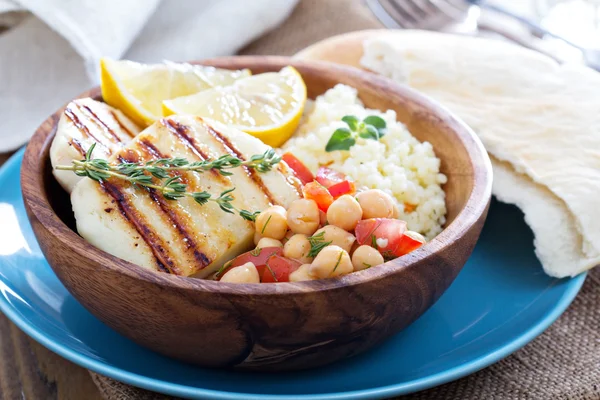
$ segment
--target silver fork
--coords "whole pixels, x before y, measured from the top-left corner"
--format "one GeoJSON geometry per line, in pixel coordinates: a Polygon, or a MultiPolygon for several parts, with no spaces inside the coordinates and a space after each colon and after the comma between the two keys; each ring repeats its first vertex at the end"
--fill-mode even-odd
{"type": "Polygon", "coordinates": [[[600,51],[581,47],[544,29],[533,21],[513,13],[503,8],[487,4],[479,0],[366,0],[368,5],[376,16],[386,27],[391,28],[438,30],[454,26],[458,33],[475,34],[478,30],[496,33],[520,45],[543,53],[560,62],[562,61],[553,55],[505,29],[478,21],[481,8],[486,8],[514,19],[527,26],[535,32],[559,38],[582,52],[585,61],[588,66],[600,71],[600,51]]]}
{"type": "Polygon", "coordinates": [[[367,0],[367,4],[378,18],[389,28],[419,29],[438,30],[452,24],[463,24],[469,17],[469,11],[475,9],[475,7],[463,0],[367,0]]]}

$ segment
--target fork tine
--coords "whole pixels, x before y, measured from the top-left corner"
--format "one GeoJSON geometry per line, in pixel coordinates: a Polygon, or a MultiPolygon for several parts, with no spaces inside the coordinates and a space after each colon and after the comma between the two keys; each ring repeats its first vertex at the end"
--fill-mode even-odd
{"type": "Polygon", "coordinates": [[[380,20],[389,28],[399,28],[412,29],[416,28],[425,29],[437,29],[444,25],[464,19],[469,6],[467,0],[366,0],[369,6],[380,20]]]}
{"type": "Polygon", "coordinates": [[[453,1],[451,0],[429,0],[430,4],[436,8],[440,12],[451,18],[460,18],[464,16],[465,12],[469,9],[470,5],[464,0],[453,1]]]}
{"type": "Polygon", "coordinates": [[[415,11],[410,8],[406,7],[405,8],[406,4],[392,0],[379,0],[382,6],[390,15],[394,19],[398,22],[401,27],[406,28],[415,28],[422,19],[415,11]]]}

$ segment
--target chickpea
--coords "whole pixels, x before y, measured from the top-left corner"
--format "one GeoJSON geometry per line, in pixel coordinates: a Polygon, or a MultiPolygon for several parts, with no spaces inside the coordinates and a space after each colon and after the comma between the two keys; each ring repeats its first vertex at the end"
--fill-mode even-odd
{"type": "Polygon", "coordinates": [[[355,195],[363,211],[363,219],[376,218],[392,218],[394,215],[394,202],[390,195],[378,189],[371,189],[355,195]]]}
{"type": "Polygon", "coordinates": [[[347,252],[350,252],[352,246],[356,239],[355,236],[341,228],[334,225],[327,225],[315,232],[315,235],[317,235],[324,231],[324,242],[331,242],[332,245],[335,245],[340,247],[347,252]]]}
{"type": "Polygon", "coordinates": [[[284,238],[287,231],[287,219],[286,210],[280,206],[271,206],[260,213],[256,219],[255,227],[257,232],[264,237],[280,240],[284,238]]]}
{"type": "Polygon", "coordinates": [[[292,232],[300,234],[311,235],[318,229],[320,221],[319,210],[317,204],[314,200],[306,199],[299,199],[292,202],[287,211],[287,223],[292,232]]]}
{"type": "Polygon", "coordinates": [[[314,280],[315,278],[309,274],[309,271],[311,264],[303,264],[295,271],[289,274],[289,281],[292,282],[298,282],[303,281],[314,280]]]}
{"type": "Polygon", "coordinates": [[[362,245],[356,249],[352,256],[352,263],[355,271],[366,269],[374,266],[379,265],[384,263],[384,259],[382,255],[377,250],[370,246],[366,245],[362,245]]]}
{"type": "Polygon", "coordinates": [[[327,211],[327,221],[331,224],[339,227],[347,231],[352,231],[363,216],[363,212],[358,202],[350,195],[343,195],[334,201],[329,207],[327,211]]]}
{"type": "Polygon", "coordinates": [[[338,246],[330,245],[321,250],[314,260],[309,269],[309,275],[313,276],[319,279],[334,277],[346,274],[353,272],[353,266],[349,255],[345,250],[338,246]]]}
{"type": "Polygon", "coordinates": [[[284,246],[285,244],[285,242],[286,244],[293,235],[294,237],[294,233],[290,230],[288,230],[285,236],[281,241],[284,246]]]}
{"type": "Polygon", "coordinates": [[[396,202],[394,202],[393,207],[393,209],[392,218],[397,219],[398,219],[400,215],[399,208],[396,202]]]}
{"type": "Polygon", "coordinates": [[[265,237],[260,239],[256,246],[257,248],[276,247],[283,247],[283,244],[278,240],[270,238],[265,237]]]}
{"type": "Polygon", "coordinates": [[[284,246],[283,251],[283,255],[288,258],[295,259],[303,263],[309,263],[312,261],[312,257],[308,257],[307,255],[311,248],[310,242],[308,240],[306,235],[300,234],[294,234],[284,246]]]}
{"type": "Polygon", "coordinates": [[[232,268],[226,273],[225,273],[221,279],[221,282],[238,283],[260,283],[260,279],[259,274],[255,266],[251,261],[240,266],[232,268]]]}
{"type": "Polygon", "coordinates": [[[255,231],[253,240],[255,245],[256,246],[263,237],[260,233],[260,232],[255,231]]]}

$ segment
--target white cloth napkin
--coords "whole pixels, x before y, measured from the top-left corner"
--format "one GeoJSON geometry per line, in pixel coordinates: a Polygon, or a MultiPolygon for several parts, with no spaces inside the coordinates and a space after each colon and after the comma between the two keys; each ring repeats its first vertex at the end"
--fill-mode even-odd
{"type": "Polygon", "coordinates": [[[165,60],[183,61],[232,54],[249,42],[281,23],[291,12],[298,0],[15,0],[0,0],[0,27],[9,26],[0,36],[0,152],[16,149],[27,141],[42,121],[63,104],[81,92],[98,83],[97,65],[100,57],[124,58],[146,62],[158,62],[165,60]]]}

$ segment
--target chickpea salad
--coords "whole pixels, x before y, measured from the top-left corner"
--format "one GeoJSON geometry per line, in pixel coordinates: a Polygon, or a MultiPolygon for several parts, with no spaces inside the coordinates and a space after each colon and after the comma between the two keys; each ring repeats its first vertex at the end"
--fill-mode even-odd
{"type": "Polygon", "coordinates": [[[377,189],[369,189],[356,193],[355,184],[342,174],[322,166],[314,180],[306,168],[290,153],[285,153],[284,157],[304,182],[302,199],[294,200],[287,210],[280,206],[270,206],[256,217],[254,239],[257,248],[240,255],[224,265],[214,277],[220,281],[237,283],[294,282],[335,277],[377,266],[415,250],[426,242],[425,238],[417,232],[407,230],[405,221],[397,219],[398,209],[389,194],[377,189]]]}
{"type": "Polygon", "coordinates": [[[147,65],[128,62],[103,61],[102,90],[104,102],[84,98],[69,103],[60,119],[50,153],[54,176],[71,198],[78,233],[95,247],[152,271],[232,283],[280,283],[332,278],[375,267],[414,251],[440,232],[445,220],[444,175],[439,172],[439,163],[429,143],[419,143],[390,111],[384,112],[363,108],[353,87],[338,85],[313,101],[307,99],[303,77],[291,66],[276,72],[254,75],[248,70],[233,71],[178,63],[147,65]],[[143,87],[169,88],[162,92],[135,88],[148,77],[143,87]],[[137,76],[135,83],[122,78],[120,74],[137,76]]]}

